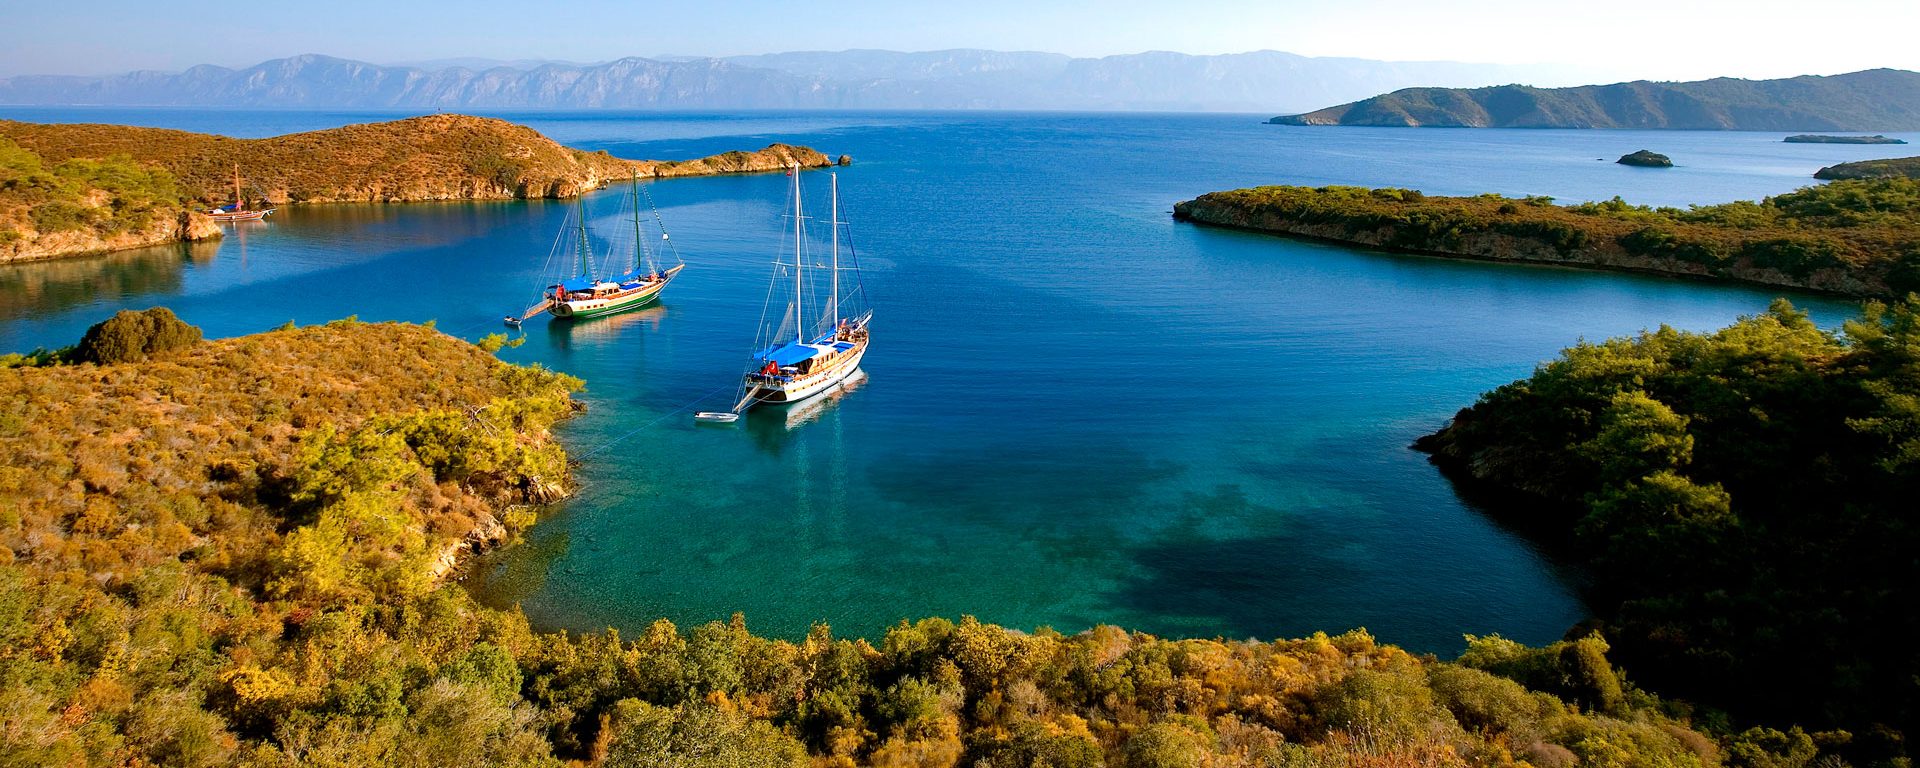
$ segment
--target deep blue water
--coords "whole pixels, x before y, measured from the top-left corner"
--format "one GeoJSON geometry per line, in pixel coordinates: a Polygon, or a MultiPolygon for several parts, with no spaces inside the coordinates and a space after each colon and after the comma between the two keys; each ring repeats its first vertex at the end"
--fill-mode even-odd
{"type": "MultiPolygon", "coordinates": [[[[943,615],[1073,632],[1102,621],[1163,634],[1278,637],[1365,626],[1392,643],[1449,654],[1467,632],[1551,641],[1586,614],[1567,578],[1524,541],[1482,518],[1408,444],[1487,390],[1523,375],[1567,345],[1659,325],[1708,330],[1763,309],[1776,291],[1638,276],[1397,256],[1173,223],[1172,203],[1208,191],[1265,183],[1397,185],[1446,194],[1494,192],[1679,205],[1764,196],[1810,183],[1813,169],[1844,160],[1905,155],[1902,147],[1780,144],[1780,134],[1290,128],[1258,124],[1259,116],[954,113],[673,114],[507,114],[573,146],[668,160],[785,140],[856,158],[840,177],[878,316],[864,384],[820,408],[756,414],[735,428],[696,427],[679,408],[730,384],[751,344],[779,237],[786,179],[779,174],[665,181],[651,189],[689,267],[657,309],[565,326],[537,320],[507,360],[540,363],[585,378],[590,412],[560,430],[580,464],[581,493],[475,575],[475,591],[550,626],[639,628],[661,615],[686,624],[744,612],[756,630],[795,637],[820,620],[844,633],[874,635],[901,618],[943,615]],[[1619,167],[1610,158],[1644,147],[1675,157],[1671,171],[1619,167]]],[[[166,304],[216,337],[344,317],[428,321],[470,339],[498,329],[498,317],[525,303],[569,203],[529,202],[294,207],[216,243],[0,269],[0,351],[63,345],[118,308],[166,304]]],[[[0,118],[141,123],[254,137],[391,116],[367,113],[0,109],[0,118]]],[[[618,190],[589,197],[599,229],[618,230],[618,190]]],[[[1849,301],[1793,296],[1829,325],[1853,310],[1849,301]]]]}

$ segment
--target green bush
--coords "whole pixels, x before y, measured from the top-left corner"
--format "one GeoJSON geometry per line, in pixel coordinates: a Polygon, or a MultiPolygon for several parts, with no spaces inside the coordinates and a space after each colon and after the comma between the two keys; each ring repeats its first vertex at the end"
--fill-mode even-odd
{"type": "Polygon", "coordinates": [[[75,360],[105,365],[167,357],[196,345],[203,338],[199,329],[178,319],[171,311],[163,307],[156,307],[143,311],[121,310],[107,320],[90,327],[75,350],[75,360]]]}

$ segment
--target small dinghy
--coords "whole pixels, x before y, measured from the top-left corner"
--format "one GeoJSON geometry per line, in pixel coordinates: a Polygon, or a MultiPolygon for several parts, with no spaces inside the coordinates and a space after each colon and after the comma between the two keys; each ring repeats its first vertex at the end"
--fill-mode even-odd
{"type": "Polygon", "coordinates": [[[697,422],[722,424],[733,423],[739,418],[739,414],[731,412],[720,412],[705,411],[701,412],[697,412],[694,417],[697,422]]]}

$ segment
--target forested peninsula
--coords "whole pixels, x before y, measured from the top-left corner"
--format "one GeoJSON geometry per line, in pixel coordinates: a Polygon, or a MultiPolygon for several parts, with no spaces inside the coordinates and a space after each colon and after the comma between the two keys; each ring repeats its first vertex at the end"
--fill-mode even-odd
{"type": "Polygon", "coordinates": [[[530,128],[500,120],[462,115],[435,115],[257,139],[240,139],[165,129],[99,124],[42,124],[0,120],[0,262],[48,258],[218,236],[221,229],[195,212],[231,200],[236,166],[244,178],[242,190],[249,199],[277,205],[336,202],[394,202],[569,197],[636,175],[647,179],[778,170],[795,161],[804,167],[830,166],[832,159],[809,148],[775,144],[755,152],[730,152],[691,161],[631,161],[562,146],[530,128]]]}
{"type": "Polygon", "coordinates": [[[1849,162],[1821,168],[1814,175],[1815,179],[1834,180],[1880,178],[1897,178],[1920,179],[1920,157],[1898,158],[1849,162]]]}
{"type": "Polygon", "coordinates": [[[1920,529],[1915,528],[1914,503],[1920,496],[1920,295],[1891,304],[1871,303],[1838,333],[1824,331],[1782,299],[1767,312],[1713,333],[1687,333],[1664,327],[1635,337],[1575,345],[1528,377],[1492,391],[1417,444],[1501,519],[1544,538],[1592,572],[1589,603],[1600,614],[1597,625],[1638,679],[1669,695],[1724,709],[1740,717],[1845,730],[1854,761],[1895,764],[1920,722],[1920,658],[1912,650],[1920,629],[1920,529]]]}
{"type": "Polygon", "coordinates": [[[682,629],[662,620],[633,635],[541,633],[516,611],[487,608],[437,577],[447,557],[536,523],[538,503],[567,488],[566,457],[549,432],[572,412],[577,379],[493,359],[502,336],[473,345],[422,326],[338,322],[210,342],[164,309],[116,314],[67,349],[0,358],[0,766],[346,766],[962,766],[989,768],[1344,766],[1802,766],[1842,746],[1837,736],[1765,729],[1733,730],[1637,687],[1608,661],[1608,641],[1586,634],[1539,649],[1481,636],[1451,663],[1405,653],[1358,631],[1275,642],[1162,639],[1117,628],[1021,632],[967,619],[904,622],[874,640],[836,637],[824,624],[796,640],[754,636],[741,618],[682,629]]]}
{"type": "Polygon", "coordinates": [[[1407,127],[1596,128],[1803,131],[1920,131],[1920,73],[1891,69],[1877,69],[1830,76],[1804,76],[1772,80],[1724,78],[1687,82],[1640,81],[1561,88],[1508,85],[1480,88],[1410,88],[1311,112],[1272,118],[1274,124],[1407,127]]]}
{"type": "Polygon", "coordinates": [[[1211,193],[1174,205],[1174,217],[1186,221],[1438,256],[1602,268],[1725,280],[1866,297],[1898,296],[1920,289],[1920,180],[1900,178],[1844,181],[1806,188],[1755,202],[1745,201],[1683,209],[1636,206],[1619,199],[1562,206],[1545,197],[1509,198],[1501,196],[1451,197],[1423,195],[1420,191],[1386,188],[1273,186],[1211,193]]]}

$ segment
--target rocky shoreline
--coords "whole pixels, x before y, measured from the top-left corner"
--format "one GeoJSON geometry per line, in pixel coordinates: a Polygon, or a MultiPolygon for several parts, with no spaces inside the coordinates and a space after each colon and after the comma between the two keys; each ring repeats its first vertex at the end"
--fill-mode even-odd
{"type": "Polygon", "coordinates": [[[142,229],[105,235],[89,230],[72,230],[44,233],[27,230],[9,242],[0,243],[0,264],[14,263],[90,255],[145,247],[220,239],[224,233],[221,226],[206,215],[191,211],[180,211],[177,216],[159,219],[142,229]]]}

